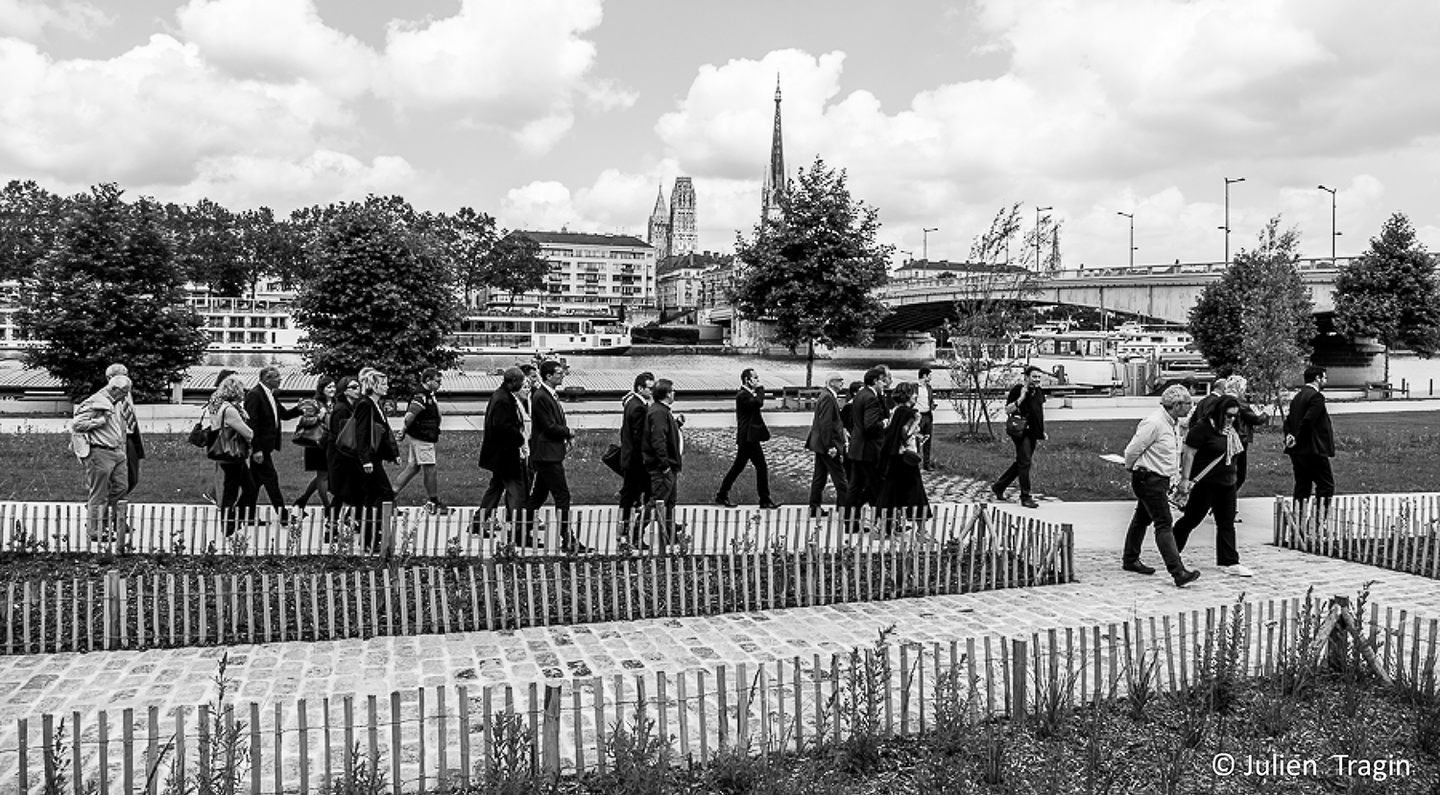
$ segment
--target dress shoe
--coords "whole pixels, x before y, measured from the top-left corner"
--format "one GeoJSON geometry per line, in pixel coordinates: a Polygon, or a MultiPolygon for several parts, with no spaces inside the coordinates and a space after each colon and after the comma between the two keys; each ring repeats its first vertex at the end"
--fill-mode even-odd
{"type": "Polygon", "coordinates": [[[1003,490],[993,485],[989,488],[997,501],[1006,501],[1003,490]]]}
{"type": "Polygon", "coordinates": [[[1020,504],[1026,508],[1037,508],[1041,505],[1036,501],[1029,497],[1022,497],[1020,504]]]}
{"type": "Polygon", "coordinates": [[[1197,570],[1186,570],[1179,575],[1175,576],[1174,580],[1176,587],[1183,587],[1199,579],[1202,573],[1197,570]]]}
{"type": "Polygon", "coordinates": [[[810,506],[809,515],[812,518],[819,518],[828,517],[831,513],[830,509],[818,507],[819,506],[810,506]]]}
{"type": "Polygon", "coordinates": [[[578,541],[573,540],[562,544],[561,551],[567,554],[584,554],[594,551],[590,547],[578,541]]]}
{"type": "Polygon", "coordinates": [[[1138,561],[1131,563],[1122,563],[1123,570],[1144,575],[1152,575],[1156,573],[1156,569],[1143,563],[1138,561]]]}
{"type": "Polygon", "coordinates": [[[770,501],[764,501],[759,504],[760,509],[770,510],[777,509],[781,507],[780,505],[770,501]]]}
{"type": "Polygon", "coordinates": [[[734,508],[739,506],[731,500],[727,495],[719,495],[718,493],[714,499],[714,504],[721,507],[734,508]]]}

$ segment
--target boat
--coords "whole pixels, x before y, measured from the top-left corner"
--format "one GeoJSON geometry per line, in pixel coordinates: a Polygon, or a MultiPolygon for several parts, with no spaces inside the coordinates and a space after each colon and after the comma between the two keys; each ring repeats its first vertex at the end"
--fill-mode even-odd
{"type": "Polygon", "coordinates": [[[447,339],[461,354],[472,355],[497,354],[528,354],[542,357],[567,354],[616,355],[625,353],[631,346],[630,331],[616,317],[573,314],[536,309],[532,310],[470,312],[463,318],[457,331],[447,339]]]}
{"type": "Polygon", "coordinates": [[[1208,370],[1208,364],[1196,347],[1192,335],[1184,329],[1170,326],[1150,326],[1128,321],[1117,328],[1120,337],[1116,350],[1123,359],[1143,358],[1155,360],[1164,371],[1201,373],[1208,370]]]}

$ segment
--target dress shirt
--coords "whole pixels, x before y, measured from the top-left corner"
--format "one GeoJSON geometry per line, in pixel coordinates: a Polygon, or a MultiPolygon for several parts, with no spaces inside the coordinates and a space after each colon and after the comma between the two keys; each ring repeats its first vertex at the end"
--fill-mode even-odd
{"type": "Polygon", "coordinates": [[[111,401],[103,389],[84,402],[83,407],[96,419],[104,419],[99,425],[84,432],[90,446],[107,448],[113,450],[125,451],[125,442],[126,432],[123,421],[117,409],[116,403],[111,401]]]}
{"type": "Polygon", "coordinates": [[[1157,474],[1174,479],[1179,476],[1180,444],[1179,422],[1165,408],[1160,408],[1140,422],[1134,435],[1125,450],[1124,455],[1127,469],[1146,469],[1157,474]]]}
{"type": "MultiPolygon", "coordinates": [[[[280,422],[280,418],[275,400],[273,394],[263,382],[259,384],[269,403],[277,429],[279,428],[280,422]]],[[[378,406],[378,401],[376,405],[378,406]]]]}
{"type": "Polygon", "coordinates": [[[931,399],[930,386],[920,381],[918,385],[916,407],[917,412],[921,414],[927,414],[931,413],[931,399]]]}

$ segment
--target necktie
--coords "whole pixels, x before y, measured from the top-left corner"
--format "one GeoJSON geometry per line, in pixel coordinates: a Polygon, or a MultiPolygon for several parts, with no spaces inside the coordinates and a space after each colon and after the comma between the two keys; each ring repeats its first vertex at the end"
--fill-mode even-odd
{"type": "Polygon", "coordinates": [[[128,398],[119,402],[118,408],[127,434],[133,434],[138,432],[138,424],[132,404],[128,398]]]}

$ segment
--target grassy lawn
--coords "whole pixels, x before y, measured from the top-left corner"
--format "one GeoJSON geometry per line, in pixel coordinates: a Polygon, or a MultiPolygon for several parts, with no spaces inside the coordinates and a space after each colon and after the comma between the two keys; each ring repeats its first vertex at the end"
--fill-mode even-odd
{"type": "MultiPolygon", "coordinates": [[[[1440,449],[1440,415],[1428,412],[1336,416],[1337,456],[1333,461],[1339,493],[1429,492],[1437,489],[1435,451],[1440,449]]],[[[1068,500],[1129,499],[1128,480],[1121,466],[1099,460],[1101,453],[1121,453],[1136,424],[1130,420],[1051,423],[1050,439],[1040,445],[1034,460],[1033,478],[1038,492],[1068,500]]],[[[67,436],[57,434],[13,434],[0,436],[0,499],[79,501],[85,494],[80,464],[69,450],[67,436]]],[[[180,436],[150,435],[141,483],[131,498],[137,502],[200,502],[214,475],[214,466],[180,436]]],[[[934,456],[945,474],[993,481],[1014,457],[1009,439],[987,441],[961,440],[954,425],[937,428],[934,456]]],[[[441,448],[441,496],[452,504],[475,504],[490,477],[476,466],[481,434],[454,432],[443,437],[441,448]]],[[[621,482],[598,462],[614,431],[583,432],[566,465],[575,504],[612,503],[621,482]]],[[[1278,432],[1262,427],[1250,452],[1250,475],[1241,495],[1256,496],[1290,493],[1292,480],[1290,462],[1281,452],[1278,432]]],[[[681,483],[681,502],[700,503],[710,500],[731,459],[729,450],[713,453],[695,445],[688,447],[681,483]]],[[[278,456],[283,491],[291,501],[303,489],[309,478],[302,468],[300,448],[288,445],[278,456]]],[[[805,502],[809,479],[772,472],[774,499],[787,505],[805,502]]],[[[743,505],[756,503],[753,472],[746,470],[731,496],[743,505]]],[[[425,497],[417,477],[402,497],[401,504],[419,504],[425,497]]],[[[795,428],[775,432],[803,441],[805,429],[795,428]]],[[[389,468],[393,479],[399,467],[389,468]]]]}

